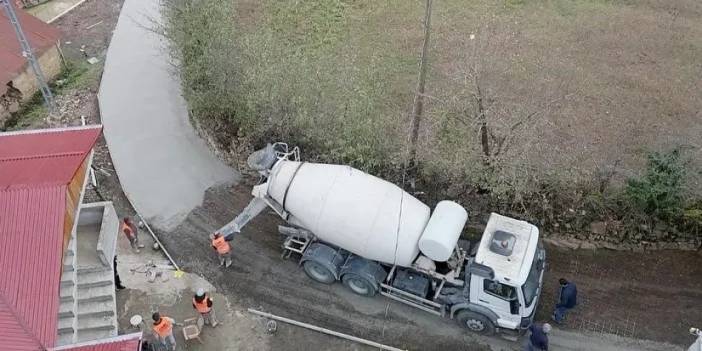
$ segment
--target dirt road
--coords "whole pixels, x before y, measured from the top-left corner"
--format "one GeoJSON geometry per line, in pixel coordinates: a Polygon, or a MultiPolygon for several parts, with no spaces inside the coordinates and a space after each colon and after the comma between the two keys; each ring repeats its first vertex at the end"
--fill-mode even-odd
{"type": "MultiPolygon", "coordinates": [[[[487,340],[464,332],[451,321],[428,315],[381,297],[367,299],[352,294],[340,284],[327,286],[310,281],[294,260],[285,262],[280,257],[281,240],[276,226],[281,223],[272,213],[263,214],[251,222],[232,242],[235,253],[234,265],[227,271],[218,268],[206,235],[233,218],[250,201],[247,185],[210,189],[202,206],[193,211],[176,230],[160,236],[175,259],[187,269],[202,275],[240,304],[259,307],[267,311],[400,347],[416,350],[430,349],[485,350],[485,344],[511,350],[516,344],[492,338],[487,340]]],[[[691,323],[701,324],[699,307],[695,314],[693,302],[702,301],[702,295],[697,277],[701,276],[699,255],[675,253],[644,254],[598,253],[602,257],[595,257],[591,254],[550,250],[550,270],[547,274],[546,292],[538,316],[542,319],[548,317],[552,304],[555,281],[562,275],[572,278],[581,284],[582,305],[572,314],[564,328],[574,331],[590,330],[682,344],[686,342],[684,325],[691,323]],[[696,262],[698,266],[685,275],[670,276],[668,281],[653,276],[667,276],[680,265],[691,265],[696,262]],[[650,265],[659,266],[658,262],[665,262],[666,269],[651,270],[650,265]],[[593,323],[608,325],[603,331],[593,323]],[[652,280],[638,279],[646,275],[652,280]]],[[[281,349],[295,349],[292,343],[281,345],[281,349]]]]}

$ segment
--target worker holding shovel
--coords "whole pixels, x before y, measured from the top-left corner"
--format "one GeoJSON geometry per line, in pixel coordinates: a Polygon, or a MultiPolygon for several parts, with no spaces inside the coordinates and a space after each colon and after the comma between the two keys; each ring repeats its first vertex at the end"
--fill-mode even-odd
{"type": "Polygon", "coordinates": [[[212,242],[211,244],[213,248],[217,253],[220,261],[220,266],[225,265],[223,266],[228,267],[232,265],[231,251],[231,247],[229,243],[233,237],[232,235],[225,237],[220,233],[216,232],[210,236],[212,242]]]}

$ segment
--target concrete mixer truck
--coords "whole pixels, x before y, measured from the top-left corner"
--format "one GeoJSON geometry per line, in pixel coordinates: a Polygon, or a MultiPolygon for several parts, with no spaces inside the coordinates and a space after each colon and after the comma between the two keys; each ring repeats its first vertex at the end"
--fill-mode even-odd
{"type": "Polygon", "coordinates": [[[540,242],[538,228],[531,224],[494,213],[490,216],[480,242],[473,245],[459,238],[469,215],[463,207],[453,201],[440,201],[431,214],[429,207],[396,185],[348,166],[301,162],[298,148],[290,149],[285,143],[276,143],[254,153],[248,158],[248,165],[261,174],[261,181],[252,190],[253,199],[237,217],[218,231],[227,237],[239,233],[250,220],[265,209],[270,208],[288,224],[278,228],[283,237],[283,257],[297,256],[304,271],[314,281],[328,285],[339,281],[354,293],[369,297],[379,294],[429,313],[456,320],[459,325],[475,333],[513,335],[522,332],[532,323],[541,290],[545,263],[545,251],[540,242]]]}

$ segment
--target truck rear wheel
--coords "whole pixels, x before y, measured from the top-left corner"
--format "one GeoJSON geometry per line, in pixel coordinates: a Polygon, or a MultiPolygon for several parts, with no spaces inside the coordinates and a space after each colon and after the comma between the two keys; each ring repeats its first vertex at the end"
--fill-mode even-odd
{"type": "Polygon", "coordinates": [[[484,315],[467,310],[464,309],[458,312],[455,318],[459,325],[473,332],[483,335],[493,335],[495,332],[495,327],[493,323],[484,315]]]}
{"type": "Polygon", "coordinates": [[[306,274],[312,279],[320,283],[329,284],[333,283],[336,279],[333,273],[327,268],[323,265],[313,260],[308,260],[303,263],[303,268],[306,274]]]}
{"type": "Polygon", "coordinates": [[[359,295],[370,297],[374,296],[377,292],[375,286],[370,282],[366,279],[356,274],[351,273],[345,274],[342,278],[342,283],[353,292],[359,295]]]}

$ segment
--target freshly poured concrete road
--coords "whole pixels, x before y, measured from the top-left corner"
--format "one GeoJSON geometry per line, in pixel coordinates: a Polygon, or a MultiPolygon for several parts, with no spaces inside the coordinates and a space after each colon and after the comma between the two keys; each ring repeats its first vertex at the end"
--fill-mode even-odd
{"type": "Polygon", "coordinates": [[[158,0],[126,0],[124,4],[108,50],[98,97],[105,137],[124,192],[141,214],[160,229],[169,230],[178,225],[192,209],[201,204],[205,190],[212,186],[237,181],[239,175],[216,158],[190,125],[186,103],[181,94],[180,80],[169,60],[165,39],[149,29],[162,21],[158,0]]]}

